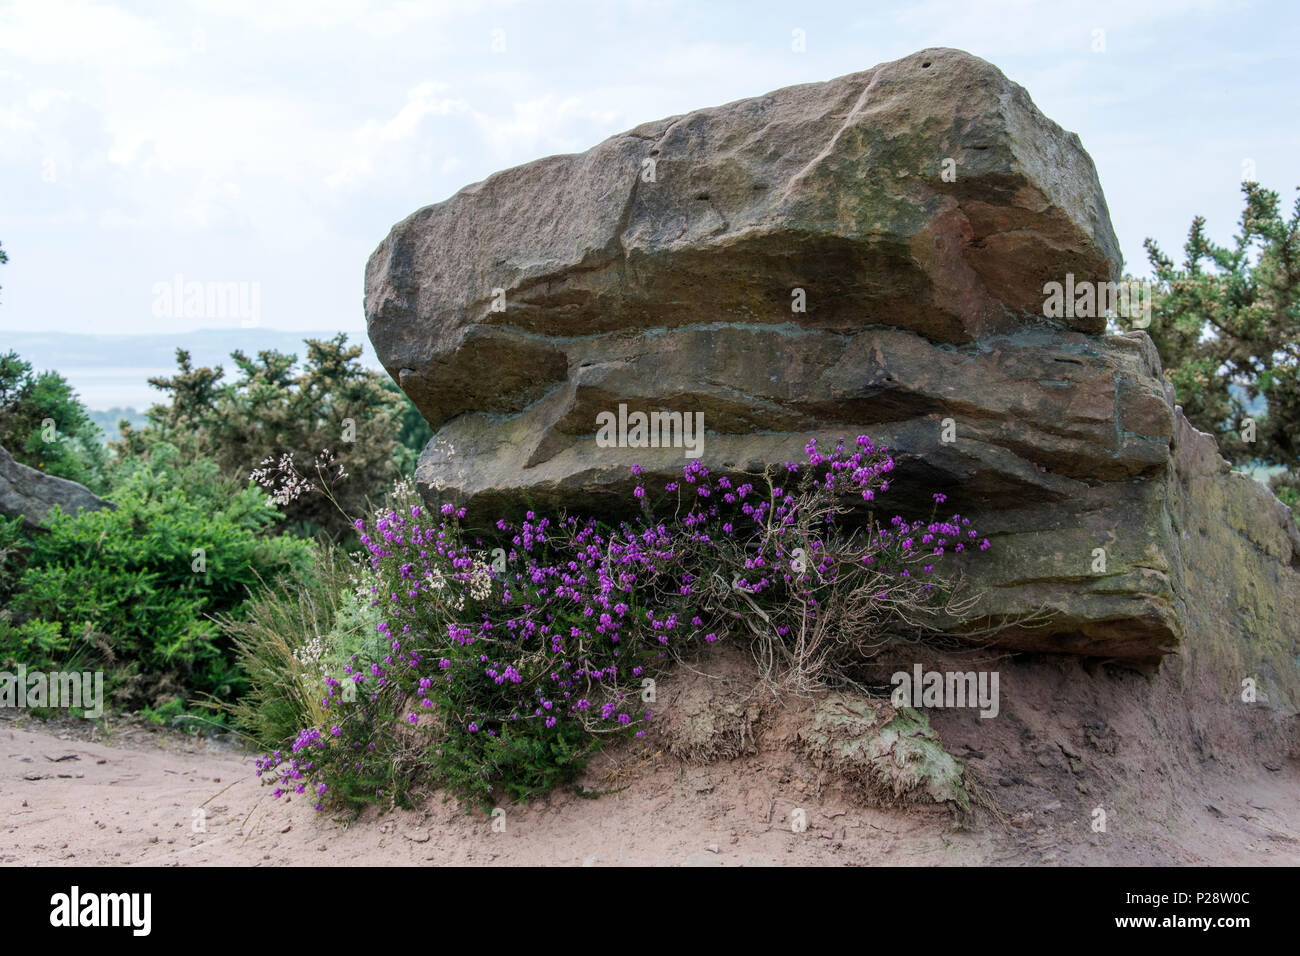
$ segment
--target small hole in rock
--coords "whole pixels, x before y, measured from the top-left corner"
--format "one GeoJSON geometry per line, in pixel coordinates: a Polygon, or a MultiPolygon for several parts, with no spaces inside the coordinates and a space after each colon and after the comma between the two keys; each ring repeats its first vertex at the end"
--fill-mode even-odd
{"type": "Polygon", "coordinates": [[[922,64],[922,68],[925,69],[930,67],[931,63],[928,61],[922,64]]]}

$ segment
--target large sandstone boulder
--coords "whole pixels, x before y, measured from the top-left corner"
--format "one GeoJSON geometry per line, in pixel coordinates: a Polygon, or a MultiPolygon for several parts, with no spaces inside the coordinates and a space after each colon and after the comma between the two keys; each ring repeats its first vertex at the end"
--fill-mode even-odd
{"type": "MultiPolygon", "coordinates": [[[[1122,261],[1093,164],[1078,140],[1039,113],[1024,90],[979,58],[953,50],[929,50],[871,70],[643,125],[577,155],[552,157],[496,174],[400,222],[370,258],[366,273],[367,328],[381,360],[434,426],[462,412],[516,413],[571,377],[568,340],[600,335],[707,333],[722,323],[749,332],[787,326],[845,336],[876,325],[915,331],[936,344],[968,344],[991,331],[1018,329],[1020,313],[1041,313],[1043,276],[1111,279],[1122,261]],[[807,313],[791,315],[794,288],[807,293],[807,313]]],[[[1101,331],[1101,319],[1081,318],[1071,323],[1082,331],[1101,331]]]]}
{"type": "MultiPolygon", "coordinates": [[[[920,510],[936,489],[989,532],[996,546],[971,568],[984,601],[955,631],[1034,611],[1051,616],[999,634],[1001,646],[1152,661],[1180,647],[1190,627],[1268,630],[1274,659],[1297,640],[1300,538],[1281,505],[1250,479],[1228,474],[1212,443],[1183,422],[1146,333],[1106,336],[1104,316],[1045,317],[1045,283],[1116,280],[1122,261],[1095,168],[1078,140],[1038,112],[1026,92],[988,63],[959,51],[935,48],[860,73],[640,126],[578,155],[552,157],[496,174],[398,223],[367,263],[365,302],[369,333],[382,362],[436,430],[415,477],[429,500],[465,502],[484,519],[522,505],[619,510],[629,499],[631,461],[662,480],[681,471],[683,448],[600,448],[596,416],[619,409],[704,413],[704,459],[711,468],[753,469],[798,457],[806,441],[867,433],[891,447],[900,466],[883,506],[920,510]],[[1210,595],[1224,586],[1244,589],[1250,619],[1210,595]]],[[[1285,685],[1300,700],[1293,666],[1285,685]]]]}
{"type": "Polygon", "coordinates": [[[28,529],[37,528],[53,506],[57,505],[66,513],[75,515],[80,507],[90,511],[112,506],[79,483],[48,474],[17,462],[7,450],[0,446],[0,513],[8,517],[22,516],[23,526],[28,529]]]}

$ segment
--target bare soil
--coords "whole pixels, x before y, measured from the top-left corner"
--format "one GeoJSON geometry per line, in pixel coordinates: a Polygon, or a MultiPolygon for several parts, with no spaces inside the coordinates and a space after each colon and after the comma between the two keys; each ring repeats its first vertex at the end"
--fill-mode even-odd
{"type": "MultiPolygon", "coordinates": [[[[528,804],[507,806],[499,820],[436,795],[417,810],[368,811],[352,821],[316,812],[304,798],[276,801],[253,773],[251,755],[229,739],[203,738],[123,720],[105,723],[0,718],[0,864],[288,865],[979,865],[1300,865],[1300,762],[1288,747],[1227,728],[1216,745],[1205,718],[1189,718],[1186,694],[1164,677],[1117,672],[1067,659],[1002,661],[1002,714],[986,721],[971,711],[930,712],[945,745],[965,766],[977,807],[969,828],[959,829],[945,806],[867,806],[856,789],[805,761],[798,745],[801,704],[765,702],[756,720],[750,682],[741,707],[729,707],[723,755],[693,753],[659,733],[599,755],[578,787],[528,804]],[[1094,830],[1096,808],[1106,810],[1106,831],[1094,830]],[[798,832],[799,809],[808,827],[798,832]]],[[[665,703],[680,713],[692,696],[726,699],[718,687],[741,687],[745,681],[723,669],[710,675],[689,672],[665,689],[665,703]]],[[[1262,734],[1290,731],[1293,721],[1265,725],[1262,734]]]]}

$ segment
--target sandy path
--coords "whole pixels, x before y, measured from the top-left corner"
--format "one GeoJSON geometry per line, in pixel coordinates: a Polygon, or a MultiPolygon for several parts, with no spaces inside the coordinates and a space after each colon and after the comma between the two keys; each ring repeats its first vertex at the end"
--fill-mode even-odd
{"type": "Polygon", "coordinates": [[[0,864],[287,865],[412,864],[633,865],[927,865],[993,863],[1231,863],[1300,864],[1300,845],[1288,836],[1300,830],[1300,793],[1289,778],[1257,779],[1242,791],[1220,788],[1212,811],[1189,805],[1186,818],[1153,821],[1143,832],[1099,835],[1059,812],[1037,813],[1033,823],[1001,828],[987,821],[970,832],[954,831],[946,812],[869,810],[816,789],[771,761],[733,761],[697,769],[661,760],[622,792],[589,800],[568,792],[526,807],[507,807],[504,832],[494,832],[489,818],[434,798],[421,810],[365,815],[348,826],[312,810],[306,801],[276,802],[252,773],[251,760],[227,747],[171,734],[136,734],[114,746],[78,739],[49,725],[0,723],[0,864]],[[807,813],[807,832],[792,833],[790,815],[797,805],[807,813]],[[205,830],[195,832],[199,809],[205,830]]]}
{"type": "Polygon", "coordinates": [[[945,812],[902,814],[865,812],[814,799],[805,800],[808,831],[794,834],[789,823],[793,801],[720,781],[709,769],[668,768],[641,778],[633,789],[592,800],[567,794],[526,807],[507,808],[504,832],[494,832],[489,818],[434,799],[422,810],[365,815],[349,827],[313,810],[302,800],[287,805],[270,798],[240,754],[169,735],[123,748],[61,736],[37,725],[31,728],[0,724],[0,801],[5,823],[0,839],[0,862],[9,864],[288,865],[406,864],[729,865],[866,863],[925,864],[974,862],[989,850],[982,838],[951,831],[945,812]],[[206,832],[192,829],[201,807],[206,832]]]}

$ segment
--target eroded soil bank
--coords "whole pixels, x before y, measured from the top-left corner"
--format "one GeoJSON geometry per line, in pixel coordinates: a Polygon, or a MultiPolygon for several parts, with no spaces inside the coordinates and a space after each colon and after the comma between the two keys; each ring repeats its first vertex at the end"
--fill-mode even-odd
{"type": "MultiPolygon", "coordinates": [[[[1230,763],[1196,751],[1199,743],[1160,741],[1159,687],[1136,675],[1096,675],[1093,687],[1080,665],[1051,660],[1016,671],[999,720],[982,721],[975,714],[933,714],[936,727],[982,796],[968,830],[955,829],[952,814],[942,807],[866,807],[850,787],[800,756],[797,716],[767,710],[740,754],[693,766],[668,753],[661,735],[615,749],[594,759],[583,784],[611,792],[592,799],[571,791],[505,810],[504,831],[494,831],[491,818],[435,796],[416,811],[368,812],[350,823],[313,811],[305,799],[275,802],[253,773],[251,757],[234,744],[119,722],[100,729],[86,723],[0,719],[0,864],[275,865],[1029,865],[1206,864],[1297,865],[1300,861],[1300,767],[1293,757],[1255,759],[1243,748],[1230,763]],[[1105,719],[1085,713],[1090,693],[1116,694],[1127,683],[1146,692],[1105,719]],[[1092,808],[1107,806],[1107,832],[1092,831],[1092,808]],[[793,830],[794,811],[803,810],[808,829],[793,830]]],[[[710,677],[708,697],[725,700],[726,684],[710,677]]],[[[665,691],[677,701],[691,695],[689,683],[665,691]]]]}

